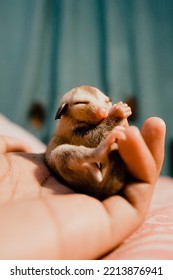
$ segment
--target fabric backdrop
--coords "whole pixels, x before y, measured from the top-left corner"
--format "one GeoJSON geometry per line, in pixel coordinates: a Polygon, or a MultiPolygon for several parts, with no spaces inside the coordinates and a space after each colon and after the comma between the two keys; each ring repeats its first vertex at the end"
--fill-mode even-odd
{"type": "Polygon", "coordinates": [[[173,175],[173,168],[170,163],[172,158],[171,151],[171,144],[173,137],[173,95],[172,91],[173,85],[173,0],[14,0],[0,0],[0,112],[15,122],[27,129],[46,143],[49,139],[55,126],[54,116],[60,99],[62,95],[76,85],[87,84],[100,88],[104,92],[112,97],[114,102],[121,100],[134,99],[137,103],[137,115],[134,123],[139,126],[147,118],[154,115],[162,117],[167,125],[166,156],[162,174],[173,175]],[[36,115],[40,112],[40,124],[33,123],[31,115],[36,115]]]}

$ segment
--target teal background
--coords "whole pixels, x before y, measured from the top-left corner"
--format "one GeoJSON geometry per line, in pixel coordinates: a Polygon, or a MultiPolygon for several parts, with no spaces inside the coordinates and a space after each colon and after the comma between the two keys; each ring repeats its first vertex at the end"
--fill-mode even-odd
{"type": "Polygon", "coordinates": [[[167,124],[166,155],[162,174],[172,175],[173,171],[171,164],[171,142],[173,138],[173,15],[173,0],[167,0],[0,0],[0,112],[15,122],[24,127],[45,142],[49,139],[55,125],[54,116],[60,99],[62,95],[76,85],[87,84],[97,87],[113,98],[114,102],[128,98],[135,97],[138,102],[138,117],[134,124],[139,126],[147,118],[151,116],[161,116],[167,124]],[[46,113],[46,118],[40,129],[33,128],[28,116],[28,112],[34,102],[38,102],[43,105],[46,113]]]}

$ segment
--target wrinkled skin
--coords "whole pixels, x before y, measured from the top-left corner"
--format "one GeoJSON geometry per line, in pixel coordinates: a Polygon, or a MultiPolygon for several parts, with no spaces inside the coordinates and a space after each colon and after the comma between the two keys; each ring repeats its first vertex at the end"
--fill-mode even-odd
{"type": "Polygon", "coordinates": [[[131,126],[127,127],[124,132],[124,137],[118,141],[119,150],[122,157],[126,164],[129,173],[133,179],[125,188],[122,196],[116,195],[108,198],[101,202],[94,198],[88,196],[75,193],[67,187],[60,184],[53,176],[47,168],[44,162],[43,154],[33,154],[29,153],[29,148],[23,143],[8,137],[0,137],[0,214],[0,259],[93,259],[100,258],[121,243],[143,223],[149,207],[153,191],[161,169],[164,157],[165,123],[160,119],[155,117],[146,120],[143,125],[140,132],[137,127],[131,126]]]}

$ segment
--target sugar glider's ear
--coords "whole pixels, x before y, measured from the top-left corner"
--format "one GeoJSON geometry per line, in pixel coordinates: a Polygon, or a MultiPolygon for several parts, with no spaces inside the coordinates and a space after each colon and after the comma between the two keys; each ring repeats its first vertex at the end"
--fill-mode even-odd
{"type": "Polygon", "coordinates": [[[58,109],[57,114],[56,112],[55,120],[58,119],[60,119],[63,114],[67,111],[68,105],[67,103],[63,103],[58,109]]]}

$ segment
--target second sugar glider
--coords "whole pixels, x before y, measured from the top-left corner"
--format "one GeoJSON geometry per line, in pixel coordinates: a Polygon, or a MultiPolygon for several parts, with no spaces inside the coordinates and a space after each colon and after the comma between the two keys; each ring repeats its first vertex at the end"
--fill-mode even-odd
{"type": "Polygon", "coordinates": [[[112,105],[112,100],[95,87],[87,86],[80,86],[71,90],[64,95],[61,102],[55,118],[60,120],[46,150],[45,157],[47,163],[50,169],[65,183],[77,192],[87,194],[102,200],[118,192],[123,186],[126,180],[127,171],[124,163],[119,154],[116,140],[117,136],[114,128],[117,126],[124,126],[128,125],[127,119],[131,114],[131,108],[126,104],[122,102],[112,105]]]}

